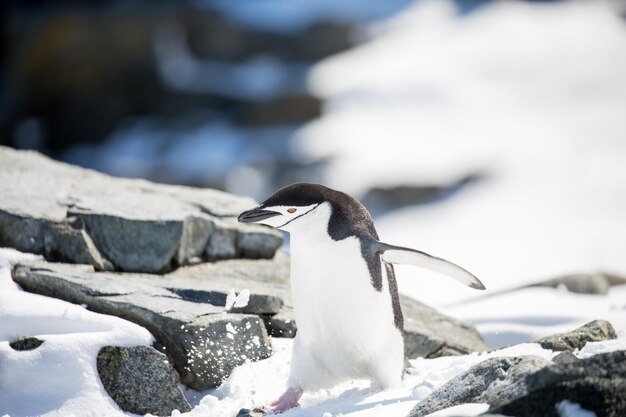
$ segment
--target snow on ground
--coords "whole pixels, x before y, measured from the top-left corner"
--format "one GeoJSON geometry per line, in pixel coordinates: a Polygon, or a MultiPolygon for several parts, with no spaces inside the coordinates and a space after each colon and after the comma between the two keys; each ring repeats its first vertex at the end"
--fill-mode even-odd
{"type": "Polygon", "coordinates": [[[614,327],[619,337],[626,339],[626,284],[610,288],[608,296],[571,293],[564,289],[556,289],[541,287],[527,288],[495,296],[477,299],[439,309],[444,313],[460,318],[464,321],[475,325],[489,346],[495,348],[537,339],[541,337],[570,330],[596,319],[608,320],[614,327]]]}
{"type": "Polygon", "coordinates": [[[36,258],[8,249],[0,249],[0,415],[7,414],[13,416],[118,416],[131,415],[121,411],[104,390],[97,373],[96,356],[101,347],[111,344],[119,346],[145,345],[154,342],[151,334],[141,327],[121,319],[89,312],[83,307],[58,300],[21,291],[11,278],[10,265],[16,261],[36,258]],[[36,336],[46,341],[34,351],[15,351],[9,345],[9,341],[22,336],[36,336]]]}

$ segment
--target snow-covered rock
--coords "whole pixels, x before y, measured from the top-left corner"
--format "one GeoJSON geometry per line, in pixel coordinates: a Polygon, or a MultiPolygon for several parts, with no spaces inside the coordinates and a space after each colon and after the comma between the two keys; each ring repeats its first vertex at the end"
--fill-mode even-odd
{"type": "Polygon", "coordinates": [[[476,365],[467,371],[450,380],[440,388],[432,393],[418,404],[410,413],[408,417],[421,417],[449,407],[466,403],[487,403],[493,406],[503,404],[514,399],[519,398],[527,393],[524,382],[525,377],[549,365],[551,361],[537,356],[522,356],[516,357],[490,358],[476,365]]]}
{"type": "Polygon", "coordinates": [[[579,404],[582,409],[594,412],[598,415],[616,417],[626,415],[626,351],[613,351],[579,359],[568,353],[568,359],[558,359],[562,354],[557,356],[552,363],[544,357],[530,355],[509,357],[492,357],[475,365],[468,370],[452,378],[417,404],[409,414],[409,417],[419,417],[460,404],[469,403],[478,403],[489,404],[489,412],[522,417],[542,416],[557,417],[564,415],[558,411],[563,400],[579,404]]]}
{"type": "Polygon", "coordinates": [[[232,258],[271,258],[283,240],[280,233],[265,227],[237,224],[236,215],[255,204],[253,200],[213,190],[156,184],[147,181],[116,178],[54,161],[34,152],[21,152],[0,146],[0,225],[0,246],[13,247],[21,251],[42,254],[49,260],[76,263],[88,263],[100,270],[116,269],[126,271],[159,273],[201,259],[232,258]],[[217,233],[221,238],[212,238],[217,233]]]}
{"type": "Polygon", "coordinates": [[[617,417],[626,415],[626,350],[603,353],[578,361],[551,365],[529,376],[526,380],[528,394],[499,407],[493,407],[490,411],[522,417],[529,417],[539,415],[547,417],[557,417],[562,416],[557,409],[562,401],[566,400],[580,405],[582,409],[594,412],[599,416],[617,417]]]}
{"type": "Polygon", "coordinates": [[[137,414],[170,415],[174,409],[185,412],[192,410],[179,387],[172,367],[164,355],[151,347],[145,346],[124,347],[106,346],[99,351],[97,358],[97,369],[104,388],[111,397],[123,410],[137,414]]]}

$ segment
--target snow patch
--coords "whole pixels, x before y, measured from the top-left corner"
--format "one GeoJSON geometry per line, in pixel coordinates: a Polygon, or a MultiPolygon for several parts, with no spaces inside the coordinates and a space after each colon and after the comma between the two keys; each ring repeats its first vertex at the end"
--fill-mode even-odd
{"type": "Polygon", "coordinates": [[[555,407],[560,417],[597,417],[596,413],[588,410],[583,409],[579,404],[571,402],[567,400],[562,400],[564,401],[559,402],[555,407]]]}
{"type": "Polygon", "coordinates": [[[249,289],[244,289],[237,295],[233,287],[228,294],[226,300],[225,308],[227,311],[233,308],[242,308],[248,305],[250,296],[250,292],[249,289]]]}
{"type": "Polygon", "coordinates": [[[14,417],[31,415],[54,416],[74,415],[93,416],[124,416],[128,414],[121,411],[104,390],[101,384],[96,367],[96,356],[100,349],[107,345],[122,346],[151,345],[154,340],[150,333],[142,327],[116,317],[93,313],[78,305],[22,291],[16,286],[11,286],[11,265],[21,261],[35,260],[40,257],[0,248],[0,324],[0,383],[2,390],[0,397],[0,409],[14,417]],[[24,336],[37,337],[45,342],[33,351],[15,351],[8,345],[11,340],[24,336]]]}

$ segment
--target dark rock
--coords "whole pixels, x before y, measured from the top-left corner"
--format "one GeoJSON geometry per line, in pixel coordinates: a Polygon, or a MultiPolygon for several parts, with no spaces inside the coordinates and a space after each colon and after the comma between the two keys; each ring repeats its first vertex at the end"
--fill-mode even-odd
{"type": "Polygon", "coordinates": [[[276,235],[265,233],[265,230],[274,230],[267,227],[262,226],[257,230],[253,230],[242,228],[238,231],[236,239],[239,257],[253,259],[267,259],[272,258],[274,254],[282,242],[281,240],[276,238],[276,235]]]}
{"type": "Polygon", "coordinates": [[[47,259],[53,259],[63,262],[92,265],[99,270],[112,270],[113,266],[107,259],[103,258],[90,237],[84,229],[74,227],[71,223],[76,220],[69,217],[67,223],[48,223],[47,227],[44,231],[44,253],[47,259]]]}
{"type": "Polygon", "coordinates": [[[408,416],[413,417],[421,417],[442,409],[465,403],[488,403],[492,406],[505,403],[513,399],[519,398],[527,393],[523,378],[549,365],[551,363],[543,358],[532,356],[518,357],[492,358],[484,361],[474,366],[467,371],[451,379],[416,405],[408,416]]]}
{"type": "Polygon", "coordinates": [[[277,98],[257,103],[253,102],[241,109],[236,117],[236,121],[246,126],[259,126],[302,123],[321,116],[322,104],[320,99],[308,94],[300,94],[277,98]]]}
{"type": "Polygon", "coordinates": [[[552,335],[540,339],[536,341],[544,348],[556,351],[572,351],[584,347],[587,342],[596,341],[608,340],[617,338],[616,332],[612,326],[608,321],[600,320],[595,320],[578,328],[566,333],[552,335]]]}
{"type": "Polygon", "coordinates": [[[320,22],[312,25],[304,30],[301,35],[295,39],[295,47],[290,50],[290,56],[295,55],[307,60],[318,60],[340,52],[349,48],[354,45],[353,35],[354,29],[352,25],[336,22],[320,22]]]}
{"type": "MultiPolygon", "coordinates": [[[[225,296],[231,288],[238,288],[245,282],[254,291],[253,282],[247,282],[242,278],[256,269],[261,277],[286,269],[280,265],[288,258],[279,255],[277,260],[242,260],[222,261],[205,268],[213,272],[222,271],[223,275],[204,275],[200,273],[201,266],[180,268],[188,271],[190,275],[169,275],[159,276],[144,274],[95,272],[80,265],[56,264],[40,262],[15,266],[12,277],[26,290],[80,304],[86,304],[90,310],[121,317],[147,328],[156,338],[158,347],[170,357],[183,383],[197,390],[202,390],[219,385],[230,373],[234,367],[246,362],[267,358],[271,352],[270,342],[262,320],[256,315],[226,313],[224,306],[225,296]],[[215,305],[210,303],[216,296],[210,291],[223,293],[215,305]]],[[[267,306],[272,313],[278,308],[270,302],[267,306]]],[[[263,310],[263,302],[258,302],[252,307],[263,310]]],[[[269,294],[261,292],[259,296],[262,301],[269,294]]],[[[271,291],[272,286],[268,285],[265,291],[271,291]]]]}
{"type": "MultiPolygon", "coordinates": [[[[266,314],[270,315],[278,313],[284,303],[281,298],[274,296],[262,294],[250,294],[249,300],[246,306],[240,307],[231,307],[228,311],[232,313],[257,314],[266,314]]],[[[171,288],[169,290],[179,296],[183,299],[188,301],[211,304],[215,306],[226,306],[228,293],[217,291],[208,291],[187,289],[171,288]]]]}
{"type": "Polygon", "coordinates": [[[460,355],[488,350],[484,341],[474,327],[442,314],[434,309],[408,297],[401,296],[401,304],[405,319],[404,330],[405,353],[408,358],[422,357],[429,358],[452,355],[460,355]]]}
{"type": "Polygon", "coordinates": [[[267,414],[263,409],[259,408],[251,409],[253,410],[243,408],[241,409],[240,409],[236,416],[237,417],[262,417],[266,415],[267,414]]]}
{"type": "Polygon", "coordinates": [[[0,147],[0,226],[0,246],[13,247],[21,251],[42,254],[49,260],[90,264],[99,270],[115,269],[133,272],[164,272],[199,259],[218,259],[239,257],[258,258],[272,258],[282,241],[280,233],[265,226],[237,224],[236,217],[241,211],[254,205],[254,201],[213,190],[154,184],[146,181],[115,178],[87,170],[53,161],[34,152],[22,152],[0,147]]]}
{"type": "Polygon", "coordinates": [[[370,188],[361,199],[362,203],[372,212],[384,212],[410,205],[421,204],[439,199],[449,195],[469,184],[475,182],[481,178],[479,175],[469,175],[449,184],[433,185],[411,185],[379,186],[370,188]]]}
{"type": "MultiPolygon", "coordinates": [[[[201,109],[207,109],[227,120],[232,114],[247,113],[246,106],[256,107],[251,113],[262,111],[263,103],[255,100],[243,101],[227,100],[238,92],[217,88],[201,94],[196,90],[174,91],[165,83],[159,73],[160,57],[155,52],[155,40],[164,27],[175,26],[185,35],[185,51],[189,46],[191,58],[220,64],[239,63],[262,58],[308,67],[313,61],[338,52],[352,45],[352,25],[339,22],[314,22],[296,30],[281,33],[259,30],[186,2],[148,4],[143,2],[120,8],[112,4],[102,4],[93,8],[84,8],[66,3],[55,3],[44,13],[14,1],[6,16],[7,35],[12,40],[4,84],[10,83],[10,89],[4,88],[9,95],[9,116],[2,120],[0,143],[16,146],[29,144],[19,138],[20,122],[34,115],[40,120],[41,146],[54,151],[62,150],[73,144],[98,142],[113,132],[121,121],[140,114],[165,120],[201,109]],[[70,75],[66,68],[74,68],[70,75]]],[[[285,88],[284,94],[302,91],[306,82],[306,71],[290,71],[279,79],[294,79],[292,91],[285,88]]],[[[225,72],[225,77],[207,76],[216,80],[211,84],[216,85],[227,76],[242,70],[225,72]]],[[[279,118],[281,112],[272,112],[279,118]]],[[[284,113],[291,114],[287,106],[284,113]]]]}
{"type": "Polygon", "coordinates": [[[526,380],[528,394],[497,407],[492,407],[491,411],[522,417],[529,417],[539,415],[549,417],[558,417],[559,413],[555,410],[555,405],[563,400],[567,400],[579,404],[582,408],[594,412],[599,416],[616,417],[626,415],[626,351],[614,351],[597,355],[577,361],[551,365],[529,376],[526,380]]]}
{"type": "Polygon", "coordinates": [[[607,294],[611,286],[626,284],[626,278],[614,274],[602,273],[596,273],[588,274],[583,273],[579,274],[573,274],[555,278],[531,285],[528,287],[549,287],[556,288],[561,286],[565,287],[568,291],[575,293],[588,294],[607,294]]]}
{"type": "Polygon", "coordinates": [[[183,413],[192,409],[180,389],[176,380],[174,370],[167,360],[166,356],[151,347],[144,346],[126,347],[105,346],[99,352],[97,358],[97,368],[104,388],[114,401],[125,411],[142,415],[148,413],[160,416],[169,416],[175,408],[183,413]]]}
{"type": "Polygon", "coordinates": [[[236,244],[237,235],[236,231],[232,229],[216,229],[210,236],[205,252],[205,256],[207,260],[211,261],[235,258],[237,254],[237,242],[236,244]]]}
{"type": "Polygon", "coordinates": [[[44,343],[44,340],[39,339],[34,337],[20,337],[9,342],[9,346],[13,349],[19,351],[28,351],[36,349],[44,343]]]}
{"type": "Polygon", "coordinates": [[[282,308],[277,314],[270,316],[268,315],[262,316],[266,327],[270,336],[275,337],[291,338],[295,337],[297,330],[294,314],[292,308],[282,308]]]}

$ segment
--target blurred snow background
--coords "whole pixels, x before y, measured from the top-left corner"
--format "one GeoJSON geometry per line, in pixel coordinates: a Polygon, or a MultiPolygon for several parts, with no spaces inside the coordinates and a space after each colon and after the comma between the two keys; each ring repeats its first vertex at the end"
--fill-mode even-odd
{"type": "MultiPolygon", "coordinates": [[[[422,1],[392,20],[377,26],[373,41],[317,64],[310,77],[312,89],[326,99],[324,115],[298,132],[298,145],[308,156],[334,156],[326,174],[329,185],[358,194],[374,185],[448,184],[473,173],[482,178],[443,200],[391,212],[376,218],[381,238],[394,243],[419,248],[458,262],[474,272],[492,290],[573,272],[626,271],[624,236],[626,232],[626,59],[626,25],[606,1],[578,1],[541,3],[495,2],[464,18],[459,18],[451,1],[422,1]]],[[[425,274],[401,267],[401,290],[423,301],[440,306],[473,295],[471,291],[451,285],[445,280],[421,278],[425,274]]]]}

